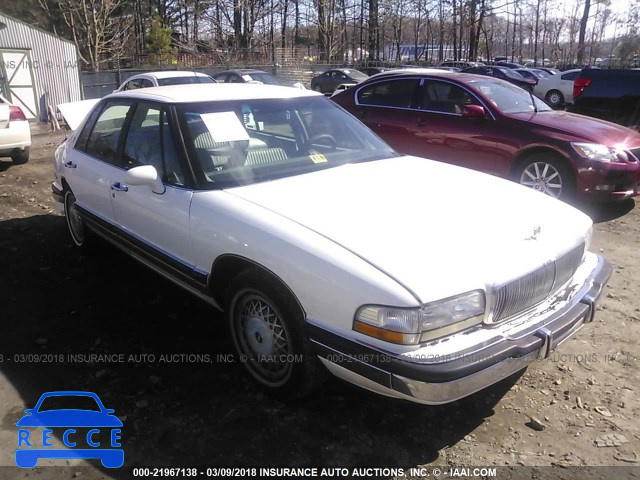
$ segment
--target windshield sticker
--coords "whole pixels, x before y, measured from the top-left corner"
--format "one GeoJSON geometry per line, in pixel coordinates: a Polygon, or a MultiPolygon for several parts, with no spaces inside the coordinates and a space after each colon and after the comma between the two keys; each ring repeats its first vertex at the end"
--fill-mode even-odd
{"type": "Polygon", "coordinates": [[[242,124],[234,112],[214,112],[200,115],[202,120],[209,131],[215,143],[249,140],[249,136],[242,124]]]}
{"type": "Polygon", "coordinates": [[[322,154],[312,154],[308,156],[315,164],[322,163],[326,163],[327,161],[326,157],[322,154]]]}

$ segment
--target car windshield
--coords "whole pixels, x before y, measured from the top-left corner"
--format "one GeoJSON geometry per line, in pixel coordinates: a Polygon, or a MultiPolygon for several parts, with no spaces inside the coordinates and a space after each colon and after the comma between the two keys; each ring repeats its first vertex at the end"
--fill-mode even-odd
{"type": "Polygon", "coordinates": [[[526,90],[511,84],[505,82],[491,81],[480,81],[472,81],[472,86],[477,90],[494,105],[497,109],[506,114],[525,113],[529,113],[534,111],[533,101],[535,103],[535,109],[539,112],[552,110],[546,103],[529,94],[526,90]]]}
{"type": "Polygon", "coordinates": [[[368,77],[366,75],[359,71],[355,70],[345,70],[344,73],[354,80],[366,80],[368,77]]]}
{"type": "Polygon", "coordinates": [[[260,182],[282,177],[306,173],[356,162],[362,162],[388,158],[396,155],[389,147],[363,125],[328,99],[315,97],[308,97],[225,101],[179,105],[178,110],[190,154],[194,160],[194,168],[200,188],[215,189],[260,182]]]}
{"type": "Polygon", "coordinates": [[[79,396],[63,395],[59,396],[52,396],[44,398],[42,403],[38,409],[38,412],[73,409],[91,411],[102,411],[94,398],[90,396],[78,395],[79,396]]]}
{"type": "Polygon", "coordinates": [[[213,83],[217,83],[211,77],[205,76],[199,76],[196,75],[192,76],[188,76],[176,77],[164,78],[158,79],[158,85],[161,86],[177,85],[184,84],[213,83]]]}
{"type": "Polygon", "coordinates": [[[247,75],[254,81],[260,82],[264,84],[275,85],[281,85],[277,79],[271,75],[266,73],[251,73],[247,75]]]}

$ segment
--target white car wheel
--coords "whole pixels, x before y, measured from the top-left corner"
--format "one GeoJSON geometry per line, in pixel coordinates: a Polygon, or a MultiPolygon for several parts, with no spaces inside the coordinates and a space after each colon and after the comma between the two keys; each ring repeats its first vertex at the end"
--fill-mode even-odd
{"type": "Polygon", "coordinates": [[[227,315],[233,342],[242,364],[256,381],[272,393],[290,398],[296,398],[305,395],[317,387],[325,379],[324,368],[319,362],[303,329],[304,319],[302,311],[286,287],[260,271],[250,270],[237,276],[232,283],[227,315]]]}

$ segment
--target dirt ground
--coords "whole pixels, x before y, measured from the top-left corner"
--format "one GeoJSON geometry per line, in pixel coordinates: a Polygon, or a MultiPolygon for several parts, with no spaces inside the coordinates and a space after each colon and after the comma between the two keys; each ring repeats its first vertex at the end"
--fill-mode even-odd
{"type": "MultiPolygon", "coordinates": [[[[551,359],[533,364],[526,372],[468,399],[445,406],[429,407],[383,398],[333,379],[314,397],[289,405],[266,396],[250,382],[239,364],[220,361],[221,356],[233,353],[217,312],[110,247],[88,256],[71,247],[63,217],[58,214],[50,193],[52,153],[65,134],[35,133],[30,163],[14,166],[8,158],[0,161],[0,347],[0,467],[1,478],[33,478],[33,471],[13,467],[17,438],[16,423],[25,408],[32,408],[42,393],[55,390],[93,391],[123,420],[122,439],[126,465],[327,466],[437,466],[491,465],[560,466],[602,465],[635,466],[640,460],[640,378],[638,373],[640,328],[640,215],[633,202],[587,210],[597,222],[591,250],[605,255],[615,267],[595,320],[562,345],[551,359]],[[599,436],[616,433],[619,446],[597,446],[599,436]],[[122,354],[126,361],[91,360],[89,354],[122,354]],[[533,416],[546,426],[540,432],[527,425],[533,416]]],[[[97,462],[71,461],[40,461],[37,478],[128,478],[129,472],[104,469],[97,462]]]]}

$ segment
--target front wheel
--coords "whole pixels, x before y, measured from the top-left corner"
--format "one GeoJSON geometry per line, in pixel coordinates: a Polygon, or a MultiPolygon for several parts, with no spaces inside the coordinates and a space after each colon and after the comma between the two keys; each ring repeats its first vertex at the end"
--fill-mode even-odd
{"type": "Polygon", "coordinates": [[[322,93],[322,89],[320,85],[318,84],[316,84],[313,88],[313,90],[317,92],[322,93]]]}
{"type": "Polygon", "coordinates": [[[304,330],[304,314],[288,289],[265,273],[255,270],[248,270],[237,276],[231,286],[227,311],[227,317],[233,342],[239,355],[239,360],[255,380],[273,394],[289,398],[300,398],[314,390],[326,378],[326,370],[320,363],[304,330]]]}
{"type": "Polygon", "coordinates": [[[513,179],[523,185],[550,196],[556,198],[567,201],[572,199],[575,195],[575,177],[570,167],[562,160],[550,153],[539,153],[530,156],[521,161],[517,168],[514,170],[513,179]]]}

